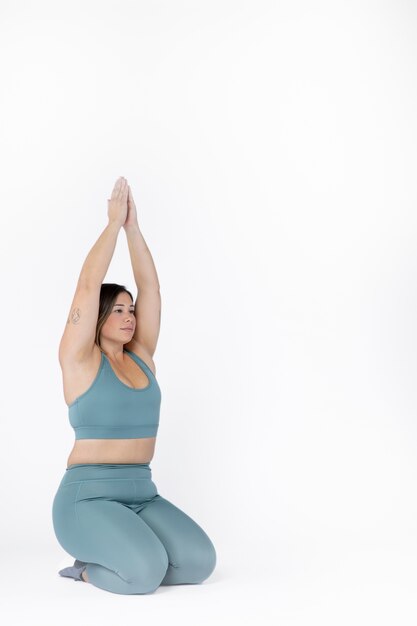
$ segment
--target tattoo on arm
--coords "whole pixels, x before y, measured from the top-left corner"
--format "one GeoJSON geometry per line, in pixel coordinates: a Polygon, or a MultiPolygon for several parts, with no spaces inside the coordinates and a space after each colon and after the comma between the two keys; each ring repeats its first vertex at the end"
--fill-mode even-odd
{"type": "Polygon", "coordinates": [[[76,308],[73,309],[67,321],[67,324],[69,324],[71,320],[74,325],[78,324],[80,320],[81,314],[81,313],[80,309],[76,307],[76,308]]]}

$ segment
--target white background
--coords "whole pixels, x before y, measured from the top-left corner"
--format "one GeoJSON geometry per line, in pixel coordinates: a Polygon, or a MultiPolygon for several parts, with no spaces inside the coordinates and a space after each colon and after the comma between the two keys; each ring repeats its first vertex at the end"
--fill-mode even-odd
{"type": "MultiPolygon", "coordinates": [[[[416,624],[416,428],[417,388],[416,206],[417,8],[413,1],[281,1],[264,0],[15,2],[0,1],[1,243],[2,292],[1,495],[1,615],[10,624],[239,624],[328,625],[416,624]],[[83,261],[107,223],[107,200],[118,176],[127,177],[138,208],[139,224],[157,268],[162,298],[161,333],[154,358],[162,394],[161,419],[152,471],[159,493],[184,510],[205,529],[217,549],[217,568],[204,584],[161,587],[152,595],[122,596],[57,576],[58,567],[73,562],[56,541],[50,508],[74,440],[64,400],[58,349],[83,261]]],[[[125,234],[122,228],[105,282],[120,282],[136,295],[125,234]]]]}

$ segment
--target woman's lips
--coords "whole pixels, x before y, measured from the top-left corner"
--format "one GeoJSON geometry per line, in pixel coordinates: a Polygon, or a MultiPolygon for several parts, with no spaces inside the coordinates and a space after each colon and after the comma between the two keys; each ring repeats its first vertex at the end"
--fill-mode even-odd
{"type": "Polygon", "coordinates": [[[129,331],[133,331],[133,328],[122,328],[122,330],[129,331]]]}

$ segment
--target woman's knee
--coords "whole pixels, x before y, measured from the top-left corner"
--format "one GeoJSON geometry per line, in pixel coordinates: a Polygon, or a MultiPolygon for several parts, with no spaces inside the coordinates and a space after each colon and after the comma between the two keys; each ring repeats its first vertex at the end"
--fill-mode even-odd
{"type": "Polygon", "coordinates": [[[203,582],[211,575],[215,568],[217,559],[216,552],[213,544],[210,539],[206,536],[189,554],[187,559],[189,563],[189,568],[195,583],[203,582]]]}
{"type": "Polygon", "coordinates": [[[186,550],[173,562],[169,562],[169,567],[165,576],[162,584],[195,583],[201,583],[209,577],[215,569],[216,563],[216,552],[213,544],[207,535],[203,534],[198,542],[194,541],[188,545],[186,550]]]}

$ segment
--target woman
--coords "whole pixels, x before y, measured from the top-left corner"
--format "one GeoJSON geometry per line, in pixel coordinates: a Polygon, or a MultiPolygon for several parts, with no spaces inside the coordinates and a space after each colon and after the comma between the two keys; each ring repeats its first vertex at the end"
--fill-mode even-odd
{"type": "Polygon", "coordinates": [[[150,463],[153,457],[159,421],[161,394],[155,375],[154,354],[159,333],[161,300],[158,279],[151,255],[139,229],[134,201],[126,179],[121,177],[116,181],[108,207],[108,224],[88,255],[82,268],[67,324],[59,348],[59,359],[63,374],[64,397],[69,409],[69,421],[75,432],[75,443],[67,462],[67,467],[54,498],[52,512],[54,531],[61,546],[75,558],[74,566],[60,570],[59,575],[90,583],[102,589],[119,594],[141,594],[154,592],[160,585],[200,583],[213,573],[216,562],[215,548],[204,530],[184,512],[159,495],[152,479],[150,463]],[[115,248],[118,232],[124,226],[139,296],[134,304],[132,295],[124,286],[111,283],[102,284],[115,248]]]}

